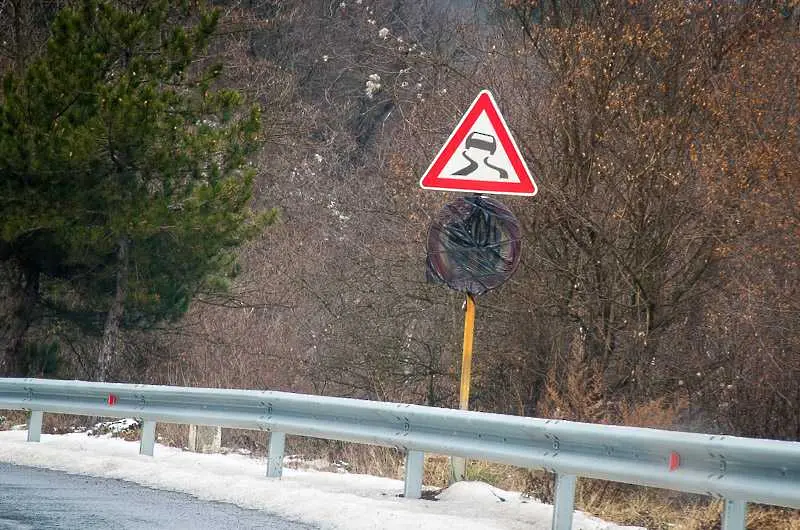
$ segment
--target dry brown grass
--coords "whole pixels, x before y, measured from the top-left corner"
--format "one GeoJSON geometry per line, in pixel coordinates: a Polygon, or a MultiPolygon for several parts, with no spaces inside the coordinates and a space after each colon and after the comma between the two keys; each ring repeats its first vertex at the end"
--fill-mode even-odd
{"type": "Polygon", "coordinates": [[[156,426],[156,439],[160,444],[182,448],[187,446],[188,442],[188,436],[189,426],[187,425],[178,424],[158,423],[156,426]]]}
{"type": "Polygon", "coordinates": [[[5,430],[9,430],[12,426],[26,424],[28,415],[27,412],[15,410],[0,410],[0,418],[4,418],[0,422],[0,431],[5,430]]]}
{"type": "Polygon", "coordinates": [[[572,359],[573,367],[564,381],[559,380],[553,370],[548,374],[545,395],[537,408],[537,417],[553,418],[601,424],[610,424],[661,429],[671,429],[680,424],[683,413],[688,409],[689,401],[681,391],[653,399],[633,400],[610,400],[606,398],[605,382],[601,372],[595,367],[583,364],[579,359],[572,359]]]}
{"type": "MultiPolygon", "coordinates": [[[[687,514],[691,514],[708,504],[708,499],[683,493],[587,479],[580,479],[576,493],[576,503],[579,510],[622,524],[642,526],[651,530],[671,530],[679,527],[687,514]]],[[[708,521],[703,517],[702,521],[705,525],[708,521]]]]}
{"type": "MultiPolygon", "coordinates": [[[[759,505],[748,505],[746,528],[750,530],[800,530],[800,511],[759,505]]],[[[679,530],[718,530],[720,525],[722,506],[722,501],[705,501],[693,506],[686,510],[674,514],[676,524],[670,527],[679,530]]]]}
{"type": "Polygon", "coordinates": [[[353,473],[374,475],[397,479],[402,479],[404,471],[404,457],[401,451],[391,448],[344,442],[294,436],[288,436],[286,443],[286,455],[295,455],[307,460],[316,460],[320,459],[329,463],[330,470],[339,471],[343,470],[353,473]]]}
{"type": "MultiPolygon", "coordinates": [[[[653,488],[647,488],[598,480],[580,479],[576,491],[576,508],[601,518],[621,524],[641,526],[653,530],[716,530],[720,528],[722,502],[709,497],[653,488]]],[[[748,530],[800,530],[800,511],[759,505],[748,505],[747,526],[748,530]]],[[[553,503],[553,477],[549,473],[535,471],[530,473],[530,480],[525,491],[533,497],[549,503],[553,503]]]]}
{"type": "Polygon", "coordinates": [[[42,429],[42,433],[49,434],[64,434],[72,432],[80,428],[88,428],[98,422],[105,421],[113,421],[118,418],[103,418],[63,414],[49,414],[45,413],[43,416],[42,429]]]}
{"type": "MultiPolygon", "coordinates": [[[[785,509],[772,507],[759,506],[750,508],[747,519],[747,528],[751,530],[766,530],[770,529],[781,530],[800,530],[800,510],[785,509]]],[[[696,527],[686,530],[700,530],[696,527]]]]}
{"type": "MultiPolygon", "coordinates": [[[[467,480],[485,482],[504,490],[526,492],[529,474],[527,470],[513,466],[476,460],[468,460],[467,464],[466,475],[467,480]]],[[[426,455],[425,460],[424,484],[441,488],[447,487],[450,474],[450,468],[449,457],[444,455],[426,455]]]]}

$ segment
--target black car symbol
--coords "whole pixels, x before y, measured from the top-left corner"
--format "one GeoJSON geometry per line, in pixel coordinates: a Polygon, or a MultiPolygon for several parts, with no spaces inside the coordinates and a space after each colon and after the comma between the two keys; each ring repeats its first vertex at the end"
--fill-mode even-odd
{"type": "Polygon", "coordinates": [[[472,147],[495,154],[496,146],[496,140],[492,135],[481,133],[476,131],[470,134],[467,139],[465,145],[465,149],[474,148],[472,147]]]}

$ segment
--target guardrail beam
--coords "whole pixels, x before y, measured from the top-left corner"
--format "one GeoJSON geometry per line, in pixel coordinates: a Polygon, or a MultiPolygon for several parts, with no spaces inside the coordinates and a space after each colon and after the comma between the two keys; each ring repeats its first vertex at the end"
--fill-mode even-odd
{"type": "Polygon", "coordinates": [[[552,530],[571,530],[573,517],[574,508],[575,492],[577,480],[577,476],[568,474],[557,473],[555,477],[555,490],[552,525],[551,526],[552,530]]]}
{"type": "Polygon", "coordinates": [[[31,411],[27,423],[27,442],[40,442],[43,418],[43,411],[31,411]]]}
{"type": "Polygon", "coordinates": [[[412,499],[419,499],[421,496],[424,471],[424,453],[420,451],[408,450],[406,455],[405,470],[404,497],[412,499]]]}
{"type": "Polygon", "coordinates": [[[144,420],[141,428],[140,447],[139,455],[153,456],[154,452],[155,438],[156,422],[154,421],[144,420]]]}
{"type": "Polygon", "coordinates": [[[725,499],[722,517],[722,530],[746,530],[746,512],[747,504],[745,501],[725,499]]]}
{"type": "MultiPolygon", "coordinates": [[[[555,521],[569,520],[574,502],[575,476],[704,494],[732,500],[726,511],[726,528],[743,528],[746,502],[800,508],[800,443],[606,425],[596,425],[559,420],[522,417],[412,405],[266,391],[178,387],[32,379],[0,378],[0,409],[32,411],[28,423],[28,440],[39,440],[43,413],[125,418],[146,416],[149,422],[208,425],[230,428],[279,431],[272,435],[268,475],[280,477],[285,434],[376,445],[504,463],[520,467],[558,470],[555,521]]],[[[414,495],[422,473],[417,466],[419,457],[412,454],[409,462],[409,493],[414,495]]]]}
{"type": "Polygon", "coordinates": [[[267,463],[267,477],[276,478],[280,478],[282,475],[283,462],[285,447],[285,432],[273,432],[270,433],[267,463]]]}

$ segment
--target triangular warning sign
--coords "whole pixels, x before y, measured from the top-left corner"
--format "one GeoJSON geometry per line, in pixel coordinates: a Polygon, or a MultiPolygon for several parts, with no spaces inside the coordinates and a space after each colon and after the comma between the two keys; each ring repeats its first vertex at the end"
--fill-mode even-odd
{"type": "Polygon", "coordinates": [[[531,196],[536,194],[537,187],[501,114],[493,97],[489,91],[485,90],[480,92],[421,179],[420,186],[425,189],[483,193],[524,195],[531,196]]]}

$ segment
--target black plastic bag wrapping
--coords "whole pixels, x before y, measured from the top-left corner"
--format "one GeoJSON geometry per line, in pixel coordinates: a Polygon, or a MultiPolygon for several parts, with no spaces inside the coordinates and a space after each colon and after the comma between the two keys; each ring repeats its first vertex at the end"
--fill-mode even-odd
{"type": "Polygon", "coordinates": [[[521,246],[519,222],[505,205],[489,197],[476,195],[459,198],[445,205],[431,224],[427,240],[427,262],[426,278],[433,283],[444,283],[453,290],[479,295],[499,286],[513,274],[519,263],[521,246]]]}

